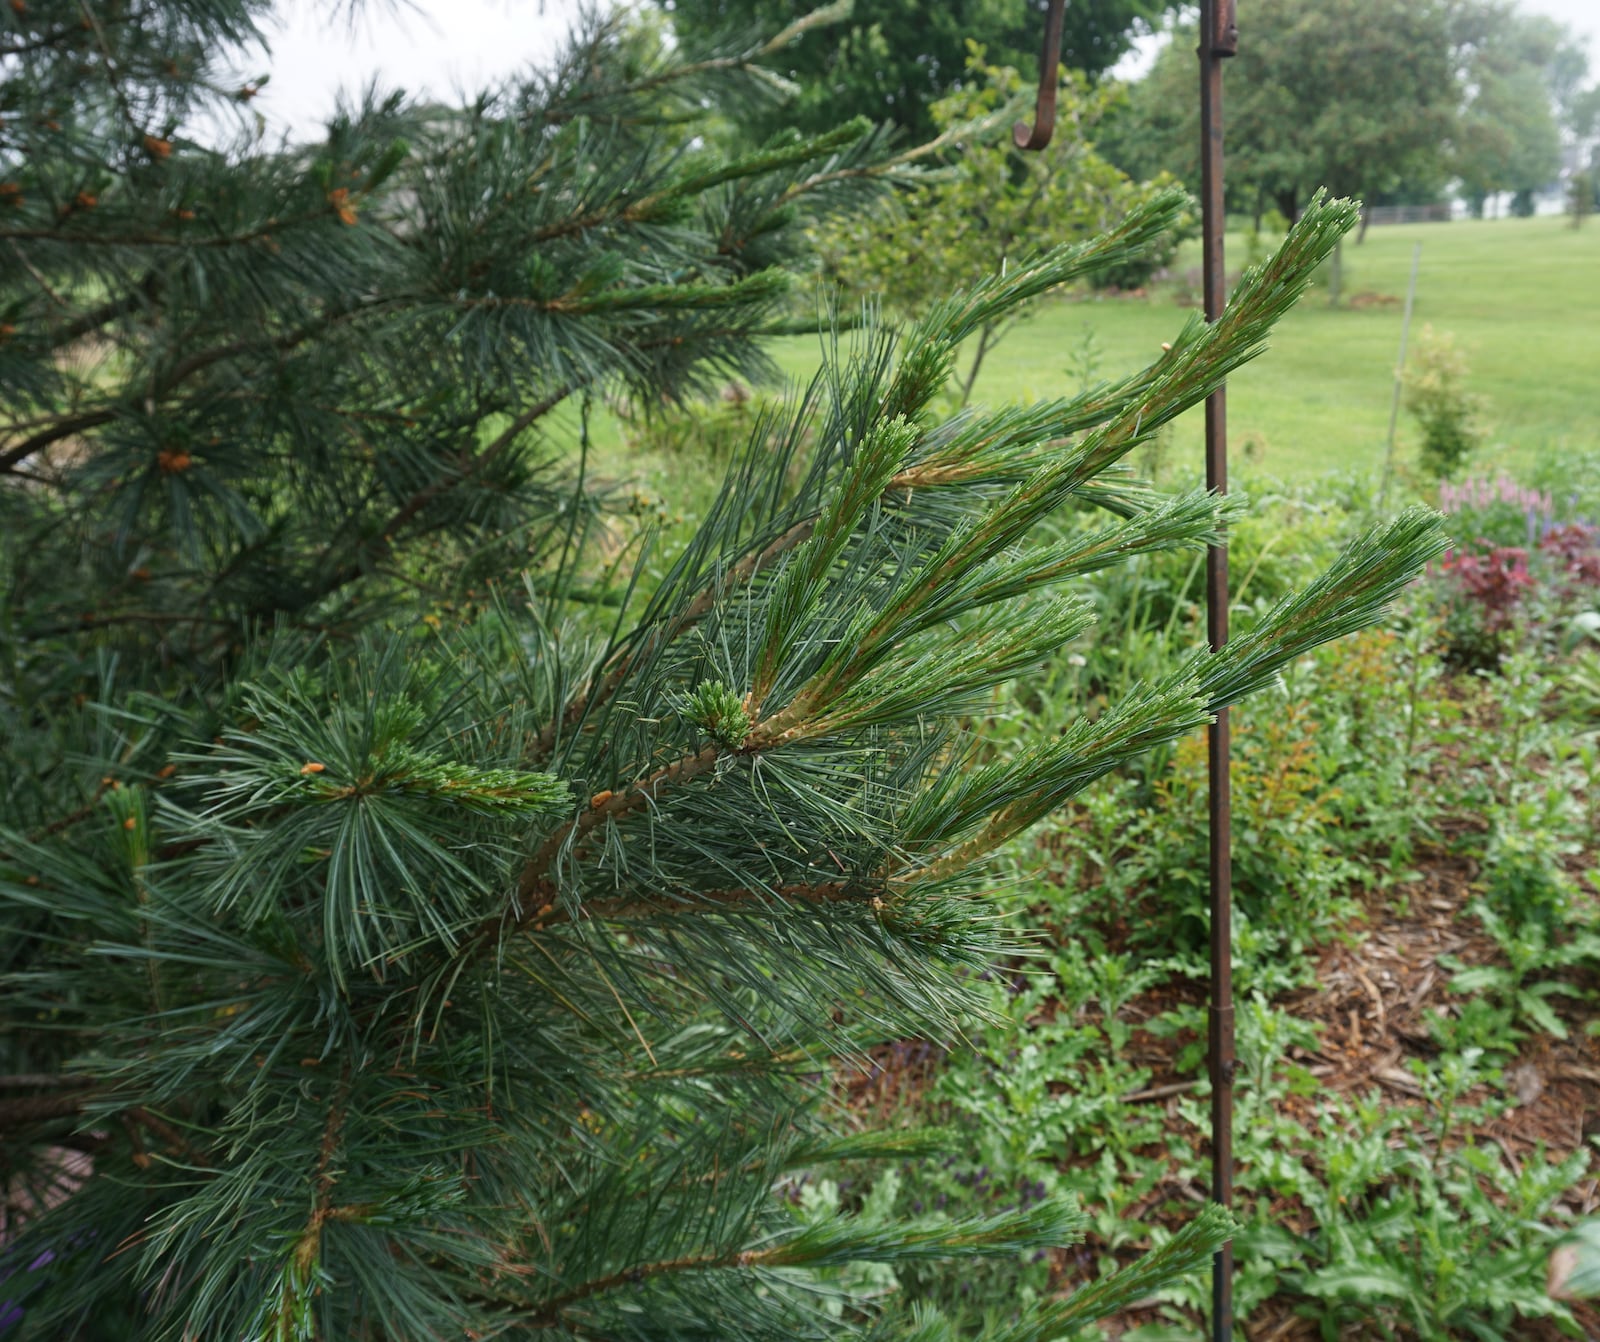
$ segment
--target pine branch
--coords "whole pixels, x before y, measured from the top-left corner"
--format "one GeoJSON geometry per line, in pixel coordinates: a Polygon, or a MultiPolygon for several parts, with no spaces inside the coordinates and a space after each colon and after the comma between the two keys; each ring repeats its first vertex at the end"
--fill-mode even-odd
{"type": "Polygon", "coordinates": [[[73,42],[83,40],[83,31],[80,25],[71,25],[40,36],[29,41],[21,42],[0,42],[0,57],[15,57],[73,42]]]}
{"type": "Polygon", "coordinates": [[[595,1295],[665,1275],[732,1267],[749,1268],[765,1266],[780,1259],[781,1250],[747,1250],[722,1253],[687,1255],[673,1259],[641,1264],[585,1282],[530,1311],[508,1312],[508,1319],[524,1326],[539,1329],[557,1327],[563,1311],[595,1295]]]}
{"type": "MultiPolygon", "coordinates": [[[[587,383],[575,379],[516,415],[513,421],[455,471],[440,476],[402,502],[376,530],[372,538],[363,543],[358,556],[326,574],[309,589],[302,605],[326,598],[363,576],[390,553],[395,540],[431,505],[480,476],[514,447],[524,432],[587,383]]],[[[642,353],[674,348],[681,338],[670,333],[636,342],[635,348],[642,353]]],[[[246,618],[259,618],[273,614],[278,607],[255,607],[246,618]]],[[[706,338],[742,334],[736,327],[705,332],[706,338]]],[[[311,338],[312,331],[296,333],[295,343],[311,338]]],[[[0,453],[0,470],[6,467],[8,454],[0,453]]]]}
{"type": "Polygon", "coordinates": [[[0,1099],[0,1135],[25,1131],[27,1125],[49,1120],[74,1116],[82,1112],[94,1095],[94,1091],[84,1090],[56,1096],[33,1096],[10,1099],[0,1099]]]}
{"type": "MultiPolygon", "coordinates": [[[[491,466],[512,447],[526,430],[551,411],[576,390],[575,384],[568,384],[552,392],[517,415],[511,423],[461,469],[434,481],[405,501],[379,530],[380,543],[386,548],[400,531],[433,502],[475,477],[491,466]]],[[[334,589],[342,583],[334,582],[334,589]]]]}
{"type": "Polygon", "coordinates": [[[93,34],[102,57],[101,65],[111,97],[122,115],[123,122],[130,134],[136,137],[144,134],[145,129],[135,117],[120,75],[120,64],[113,54],[103,25],[85,0],[78,0],[77,5],[83,23],[93,34]]]}
{"type": "MultiPolygon", "coordinates": [[[[1148,389],[1160,366],[1158,362],[1113,387],[1094,390],[1070,401],[1041,404],[1020,418],[1013,412],[1001,412],[991,430],[980,426],[970,434],[942,442],[926,442],[924,454],[889,479],[879,501],[906,500],[915,490],[974,484],[1021,471],[1043,460],[1058,440],[1101,423],[1148,389]],[[1012,450],[1018,442],[1026,445],[1026,457],[1020,457],[1012,450]]],[[[773,571],[775,563],[813,537],[819,514],[814,511],[736,561],[710,586],[700,589],[680,610],[639,627],[633,640],[613,652],[588,686],[570,700],[541,731],[529,755],[536,761],[548,758],[562,732],[585,719],[610,700],[640,664],[648,662],[666,646],[690,631],[732,594],[773,571]]],[[[1085,497],[1129,510],[1133,495],[1086,480],[1078,488],[1085,497]]]]}
{"type": "Polygon", "coordinates": [[[16,466],[53,444],[114,420],[118,416],[115,410],[98,410],[71,415],[54,417],[51,427],[39,431],[22,442],[0,452],[0,472],[11,473],[16,466]]]}
{"type": "Polygon", "coordinates": [[[776,903],[803,906],[856,902],[870,904],[876,911],[885,907],[881,898],[861,883],[844,881],[796,883],[756,888],[720,889],[697,889],[681,898],[667,895],[651,898],[625,897],[585,900],[580,906],[564,907],[546,903],[518,929],[536,934],[579,919],[612,922],[651,920],[667,915],[699,913],[720,910],[753,910],[776,903]]]}
{"type": "Polygon", "coordinates": [[[1086,1219],[1072,1203],[1058,1201],[1023,1211],[958,1219],[874,1225],[843,1217],[809,1226],[773,1245],[693,1254],[623,1268],[574,1286],[531,1310],[511,1312],[508,1317],[532,1328],[558,1327],[562,1314],[577,1304],[607,1292],[660,1277],[725,1269],[822,1268],[865,1262],[899,1263],[974,1257],[1009,1256],[1028,1249],[1061,1247],[1081,1240],[1086,1219]]]}
{"type": "Polygon", "coordinates": [[[455,300],[454,306],[464,311],[520,310],[555,314],[566,317],[634,311],[711,310],[742,307],[781,296],[789,284],[788,273],[774,268],[724,284],[675,283],[619,288],[588,294],[576,289],[554,299],[498,295],[455,300]]]}
{"type": "Polygon", "coordinates": [[[152,270],[146,279],[122,297],[106,301],[52,330],[51,337],[54,347],[60,348],[96,331],[117,318],[149,310],[158,303],[164,287],[162,275],[152,270]]]}
{"type": "Polygon", "coordinates": [[[1065,1301],[1045,1303],[1033,1318],[1001,1333],[993,1342],[1044,1342],[1116,1313],[1174,1281],[1196,1275],[1206,1267],[1216,1250],[1233,1235],[1238,1226],[1229,1210],[1210,1203],[1165,1243],[1144,1253],[1138,1260],[1072,1293],[1065,1301]]]}
{"type": "Polygon", "coordinates": [[[34,1073],[24,1074],[0,1075],[0,1090],[13,1089],[48,1089],[90,1087],[93,1083],[92,1078],[80,1074],[66,1073],[34,1073]]]}
{"type": "MultiPolygon", "coordinates": [[[[198,352],[182,360],[153,380],[145,399],[159,403],[197,374],[221,362],[239,355],[259,352],[286,353],[344,323],[392,307],[392,300],[382,300],[364,306],[332,312],[263,343],[255,340],[235,341],[198,352]]],[[[0,453],[0,472],[10,472],[13,467],[55,443],[118,419],[125,411],[118,406],[58,417],[47,427],[0,453]]]]}
{"type": "Polygon", "coordinates": [[[985,117],[974,121],[955,124],[928,140],[901,151],[874,165],[852,165],[830,168],[814,174],[786,189],[778,201],[782,204],[815,192],[826,186],[845,181],[895,177],[902,169],[936,157],[970,139],[985,137],[997,126],[1011,124],[1018,106],[1025,105],[1020,101],[1000,107],[985,117]]]}
{"type": "MultiPolygon", "coordinates": [[[[797,18],[776,34],[734,54],[715,56],[673,65],[655,74],[607,88],[603,92],[608,99],[633,98],[712,75],[734,72],[752,73],[764,80],[774,80],[772,73],[760,66],[758,62],[784,49],[813,28],[840,21],[849,16],[853,7],[852,0],[834,0],[797,18]]],[[[543,117],[547,124],[559,124],[584,114],[584,99],[548,108],[543,117]]]]}
{"type": "Polygon", "coordinates": [[[0,228],[0,241],[37,241],[91,248],[152,248],[184,250],[230,248],[273,242],[273,234],[317,221],[337,218],[338,208],[330,205],[296,216],[273,218],[240,233],[197,237],[194,230],[184,233],[111,233],[95,231],[86,225],[80,230],[65,230],[60,227],[46,228],[0,228]]]}
{"type": "Polygon", "coordinates": [[[523,868],[517,887],[517,905],[522,911],[518,923],[519,930],[546,912],[557,891],[548,878],[560,856],[599,826],[656,801],[663,789],[683,785],[714,770],[724,751],[718,745],[710,745],[695,754],[680,758],[620,792],[601,792],[590,799],[588,809],[556,830],[535,852],[523,868]]]}
{"type": "Polygon", "coordinates": [[[298,1277],[308,1282],[320,1254],[322,1227],[336,1215],[331,1196],[338,1177],[333,1168],[334,1158],[340,1148],[350,1100],[352,1075],[347,1059],[331,1098],[321,1140],[314,1180],[314,1203],[311,1215],[291,1255],[298,1277]]]}
{"type": "Polygon", "coordinates": [[[55,637],[66,634],[127,624],[144,625],[160,628],[207,625],[234,628],[238,621],[229,618],[180,612],[144,611],[124,611],[95,614],[85,614],[73,620],[52,625],[32,626],[29,632],[33,638],[55,637]]]}
{"type": "Polygon", "coordinates": [[[756,552],[741,558],[715,586],[704,589],[689,601],[682,611],[664,623],[651,626],[644,642],[618,649],[599,673],[598,681],[573,699],[540,731],[530,755],[536,760],[548,759],[562,730],[573,725],[608,701],[626,681],[636,666],[699,623],[729,591],[750,583],[776,560],[806,542],[815,534],[815,516],[796,523],[756,552]]]}
{"type": "Polygon", "coordinates": [[[574,236],[605,225],[619,223],[638,224],[650,222],[677,206],[683,199],[698,196],[717,185],[760,173],[773,172],[823,156],[839,147],[861,139],[871,129],[865,121],[853,121],[834,131],[796,144],[765,151],[683,179],[625,204],[619,199],[608,203],[604,208],[570,216],[533,232],[533,242],[549,242],[574,236]]]}

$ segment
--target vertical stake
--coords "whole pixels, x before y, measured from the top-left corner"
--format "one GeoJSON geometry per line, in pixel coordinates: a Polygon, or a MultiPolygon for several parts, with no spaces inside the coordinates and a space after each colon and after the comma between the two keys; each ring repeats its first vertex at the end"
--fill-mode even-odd
{"type": "Polygon", "coordinates": [[[1421,242],[1416,242],[1414,248],[1395,372],[1386,452],[1379,501],[1380,510],[1386,506],[1387,497],[1394,470],[1398,412],[1400,405],[1409,331],[1412,317],[1422,246],[1421,242]]]}
{"type": "MultiPolygon", "coordinates": [[[[1230,733],[1228,709],[1222,708],[1208,732],[1208,782],[1210,943],[1209,1067],[1211,1083],[1212,1199],[1226,1208],[1232,1205],[1233,1160],[1232,1137],[1235,1056],[1231,969],[1231,840],[1230,733]]],[[[1222,60],[1237,53],[1235,0],[1201,0],[1199,42],[1204,310],[1207,321],[1216,321],[1225,304],[1222,78],[1222,60]]],[[[1207,636],[1212,650],[1220,649],[1228,640],[1228,549],[1225,543],[1208,548],[1206,570],[1207,636]]],[[[1206,473],[1208,489],[1224,494],[1227,489],[1226,415],[1225,388],[1220,387],[1208,397],[1205,407],[1206,473]]],[[[1231,1342],[1233,1254],[1231,1240],[1220,1248],[1213,1259],[1212,1342],[1231,1342]]]]}

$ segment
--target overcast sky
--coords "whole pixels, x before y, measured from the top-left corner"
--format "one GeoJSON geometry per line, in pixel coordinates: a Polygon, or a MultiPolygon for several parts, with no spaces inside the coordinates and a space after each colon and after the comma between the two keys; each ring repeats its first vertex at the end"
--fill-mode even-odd
{"type": "Polygon", "coordinates": [[[292,0],[280,6],[281,26],[269,33],[272,54],[263,64],[272,77],[254,105],[273,125],[311,136],[333,109],[340,92],[353,93],[375,78],[384,86],[445,99],[454,93],[476,91],[519,69],[542,63],[559,43],[579,9],[578,0],[397,0],[368,0],[353,26],[329,0],[292,0]]]}
{"type": "MultiPolygon", "coordinates": [[[[345,7],[326,0],[293,0],[282,7],[283,22],[271,35],[271,57],[245,60],[242,71],[248,76],[270,70],[271,80],[254,105],[275,126],[309,138],[332,110],[340,90],[355,91],[376,77],[384,86],[445,99],[458,92],[476,90],[516,70],[544,60],[562,37],[579,7],[579,0],[409,0],[397,4],[367,3],[365,15],[354,24],[330,16],[345,7]]],[[[1552,16],[1588,38],[1591,64],[1600,68],[1600,0],[1522,0],[1523,8],[1552,16]]],[[[1248,42],[1249,0],[1240,0],[1242,36],[1248,42]]]]}

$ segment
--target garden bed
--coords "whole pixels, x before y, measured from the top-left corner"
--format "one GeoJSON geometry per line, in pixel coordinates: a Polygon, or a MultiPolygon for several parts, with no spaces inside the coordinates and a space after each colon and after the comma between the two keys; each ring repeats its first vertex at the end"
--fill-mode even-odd
{"type": "MultiPolygon", "coordinates": [[[[1236,991],[1241,1069],[1237,1098],[1238,1320],[1248,1342],[1309,1342],[1310,1338],[1600,1337],[1600,1313],[1587,1301],[1552,1301],[1544,1289],[1549,1252],[1566,1225],[1600,1211],[1592,1138],[1600,1131],[1600,979],[1595,712],[1584,691],[1596,654],[1564,631],[1589,593],[1542,569],[1513,594],[1478,592],[1450,566],[1421,586],[1393,624],[1318,653],[1235,716],[1236,991]]],[[[1084,1243],[1002,1272],[904,1278],[899,1285],[977,1320],[1004,1321],[1008,1298],[1066,1290],[1138,1254],[1189,1218],[1209,1194],[1209,1084],[1205,1076],[1204,746],[1196,739],[1095,786],[1021,852],[1002,890],[1018,934],[1044,944],[985,975],[996,1022],[973,1025],[973,1048],[887,1043],[839,1087],[851,1109],[873,1120],[953,1124],[965,1155],[897,1167],[899,1209],[1000,1210],[1051,1190],[1077,1192],[1090,1216],[1084,1243]]],[[[1133,671],[1115,658],[1140,641],[1120,628],[1018,692],[1030,716],[1133,671]]],[[[1200,1280],[1129,1310],[1101,1336],[1135,1342],[1196,1337],[1210,1293],[1200,1280]]],[[[1138,625],[1180,642],[1197,634],[1191,587],[1177,563],[1137,580],[1138,625]]],[[[1309,556],[1275,552],[1246,530],[1241,539],[1264,604],[1309,556]]],[[[848,1202],[882,1178],[867,1169],[848,1202]]]]}

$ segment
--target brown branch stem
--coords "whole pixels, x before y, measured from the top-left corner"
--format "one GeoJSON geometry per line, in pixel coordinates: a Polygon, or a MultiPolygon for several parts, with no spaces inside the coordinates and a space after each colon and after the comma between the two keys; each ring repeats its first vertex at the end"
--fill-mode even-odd
{"type": "Polygon", "coordinates": [[[92,1086],[92,1079],[82,1074],[62,1073],[20,1073],[0,1076],[0,1090],[15,1089],[83,1089],[92,1086]]]}
{"type": "Polygon", "coordinates": [[[305,1228],[295,1246],[294,1259],[303,1275],[308,1275],[320,1254],[320,1242],[323,1225],[330,1219],[335,1219],[332,1207],[332,1195],[337,1176],[333,1169],[333,1159],[338,1149],[347,1113],[352,1081],[352,1073],[348,1060],[342,1070],[330,1104],[323,1131],[315,1177],[314,1207],[305,1228]]]}
{"type": "Polygon", "coordinates": [[[59,229],[27,228],[0,230],[0,241],[45,241],[92,246],[215,248],[247,245],[253,242],[271,241],[272,233],[336,214],[335,207],[329,207],[284,219],[270,218],[259,226],[244,233],[204,237],[154,233],[136,234],[66,233],[59,229]]]}
{"type": "Polygon", "coordinates": [[[642,780],[620,791],[597,794],[591,801],[589,808],[551,834],[526,863],[518,883],[518,900],[524,907],[517,927],[525,927],[546,912],[555,890],[549,881],[549,872],[567,846],[578,842],[602,824],[622,816],[655,800],[662,788],[681,785],[712,770],[725,751],[714,743],[692,755],[685,756],[657,770],[642,780]]]}
{"type": "Polygon", "coordinates": [[[137,287],[121,297],[109,300],[79,315],[53,333],[52,344],[56,348],[65,345],[100,328],[117,317],[137,312],[146,305],[153,305],[158,299],[162,287],[160,276],[154,271],[137,287]]]}
{"type": "MultiPolygon", "coordinates": [[[[5,472],[56,442],[115,419],[121,411],[117,408],[105,408],[58,418],[48,427],[0,453],[0,472],[5,472]]],[[[181,361],[159,379],[151,394],[152,400],[164,397],[197,373],[225,359],[262,348],[257,341],[236,341],[194,354],[181,361]]],[[[386,305],[376,304],[371,307],[348,309],[325,315],[269,342],[265,348],[274,353],[285,353],[334,325],[386,305]]]]}
{"type": "Polygon", "coordinates": [[[522,1321],[534,1328],[557,1327],[561,1311],[593,1295],[669,1273],[735,1267],[752,1267],[784,1262],[790,1252],[789,1245],[778,1245],[767,1249],[730,1251],[716,1254],[687,1255],[619,1270],[574,1287],[522,1316],[522,1321]]]}
{"type": "Polygon", "coordinates": [[[719,908],[739,908],[773,900],[799,903],[832,904],[878,898],[869,895],[864,887],[840,880],[813,884],[799,882],[766,888],[736,888],[694,891],[680,899],[667,895],[650,898],[627,896],[587,902],[575,913],[553,906],[533,920],[525,930],[538,932],[575,920],[575,916],[606,921],[616,921],[681,913],[692,914],[719,908]]]}
{"type": "Polygon", "coordinates": [[[814,516],[793,525],[766,546],[736,563],[716,584],[701,591],[680,613],[665,624],[655,626],[640,646],[619,649],[602,669],[601,678],[585,695],[576,697],[540,733],[533,747],[533,759],[543,759],[549,755],[562,728],[573,724],[610,698],[638,662],[648,657],[696,624],[708,614],[725,591],[751,581],[762,568],[778,557],[802,544],[811,537],[815,524],[814,516]]]}
{"type": "Polygon", "coordinates": [[[0,1133],[19,1128],[23,1125],[77,1115],[94,1092],[86,1089],[59,1095],[39,1095],[0,1100],[0,1133]]]}

